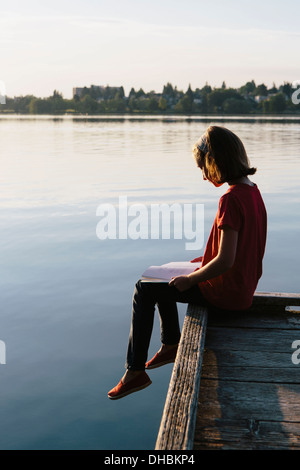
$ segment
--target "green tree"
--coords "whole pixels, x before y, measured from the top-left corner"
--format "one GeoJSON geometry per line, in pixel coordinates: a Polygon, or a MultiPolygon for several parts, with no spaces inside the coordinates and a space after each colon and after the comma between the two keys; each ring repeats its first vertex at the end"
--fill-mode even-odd
{"type": "Polygon", "coordinates": [[[135,89],[133,88],[131,88],[128,98],[130,99],[135,97],[136,95],[135,89]]]}
{"type": "Polygon", "coordinates": [[[104,89],[103,94],[103,96],[104,100],[108,100],[113,98],[114,97],[113,95],[113,91],[111,87],[107,85],[104,89]]]}
{"type": "Polygon", "coordinates": [[[288,98],[290,99],[293,92],[292,84],[288,82],[284,82],[284,84],[280,86],[279,90],[288,98]]]}
{"type": "Polygon", "coordinates": [[[29,104],[29,113],[32,114],[51,114],[52,112],[51,104],[48,99],[34,98],[32,98],[29,104]]]}
{"type": "Polygon", "coordinates": [[[254,95],[261,96],[267,96],[268,92],[267,88],[265,84],[261,84],[257,86],[254,92],[256,94],[254,95]]]}
{"type": "Polygon", "coordinates": [[[283,93],[279,93],[273,96],[268,100],[269,104],[269,112],[274,113],[282,113],[286,108],[286,99],[283,93]]]}
{"type": "Polygon", "coordinates": [[[94,114],[97,110],[97,103],[95,100],[94,101],[90,95],[86,95],[81,99],[79,108],[81,113],[88,114],[94,114]]]}
{"type": "MultiPolygon", "coordinates": [[[[35,98],[33,95],[25,95],[27,96],[15,97],[12,101],[11,105],[16,113],[25,114],[29,113],[29,107],[31,100],[35,98]]],[[[8,104],[8,99],[7,101],[7,106],[8,104]]]]}
{"type": "Polygon", "coordinates": [[[203,94],[201,99],[202,99],[200,107],[200,112],[204,113],[208,113],[208,94],[203,94]]]}
{"type": "Polygon", "coordinates": [[[48,98],[47,99],[49,106],[49,112],[55,114],[64,112],[67,108],[65,101],[62,94],[56,90],[54,90],[53,95],[48,98]]]}
{"type": "Polygon", "coordinates": [[[185,95],[185,96],[182,97],[175,106],[174,109],[177,112],[181,113],[190,114],[192,111],[192,103],[189,97],[185,95]]]}
{"type": "Polygon", "coordinates": [[[117,113],[124,113],[126,109],[126,103],[123,98],[115,98],[114,101],[115,108],[117,113]]]}
{"type": "Polygon", "coordinates": [[[187,96],[191,102],[192,102],[194,98],[194,94],[191,88],[191,86],[190,84],[185,94],[185,96],[187,96]]]}
{"type": "Polygon", "coordinates": [[[121,113],[125,112],[126,108],[126,104],[124,100],[120,98],[117,97],[110,100],[105,101],[104,103],[106,112],[111,113],[121,113]]]}
{"type": "Polygon", "coordinates": [[[176,89],[174,89],[172,84],[168,82],[163,88],[163,90],[162,94],[164,98],[175,98],[176,94],[176,89]]]}
{"type": "Polygon", "coordinates": [[[191,88],[190,84],[186,92],[183,97],[179,99],[174,108],[174,110],[178,112],[187,114],[191,114],[193,110],[193,103],[194,95],[191,89],[191,88]]]}
{"type": "Polygon", "coordinates": [[[229,88],[231,89],[214,89],[208,96],[208,111],[211,112],[222,112],[223,110],[223,104],[227,99],[234,98],[238,99],[241,97],[240,96],[236,90],[229,88]]]}
{"type": "Polygon", "coordinates": [[[123,86],[122,86],[119,88],[118,95],[120,99],[124,99],[125,98],[125,94],[123,86]]]}
{"type": "Polygon", "coordinates": [[[136,96],[135,94],[136,98],[138,98],[145,97],[145,93],[141,87],[140,89],[137,93],[136,91],[136,96]]]}
{"type": "Polygon", "coordinates": [[[137,101],[132,93],[132,96],[129,98],[128,103],[128,107],[131,112],[134,112],[132,111],[136,110],[137,106],[137,101]]]}
{"type": "Polygon", "coordinates": [[[136,98],[134,105],[135,103],[134,110],[136,112],[147,112],[148,110],[147,108],[149,99],[144,96],[142,96],[137,99],[136,98]]]}
{"type": "Polygon", "coordinates": [[[225,113],[234,114],[245,114],[249,113],[251,106],[249,102],[243,99],[231,98],[224,100],[223,107],[223,109],[225,113]]]}
{"type": "Polygon", "coordinates": [[[161,96],[158,103],[158,107],[161,111],[165,111],[167,108],[167,104],[168,106],[167,100],[162,96],[161,96]]]}
{"type": "Polygon", "coordinates": [[[62,93],[58,92],[60,91],[54,90],[53,93],[52,98],[55,99],[63,99],[63,97],[62,93]]]}
{"type": "Polygon", "coordinates": [[[240,94],[245,95],[253,94],[256,88],[256,85],[253,79],[251,82],[248,82],[239,89],[240,94]]]}
{"type": "Polygon", "coordinates": [[[271,87],[268,91],[268,94],[274,94],[278,93],[278,89],[276,87],[275,83],[273,83],[272,89],[271,87]]]}
{"type": "Polygon", "coordinates": [[[210,85],[208,85],[207,81],[205,85],[201,90],[202,95],[207,95],[211,93],[212,91],[212,89],[210,85]]]}
{"type": "Polygon", "coordinates": [[[147,110],[150,112],[155,112],[159,110],[159,105],[157,99],[153,98],[155,97],[150,97],[147,101],[147,110]]]}

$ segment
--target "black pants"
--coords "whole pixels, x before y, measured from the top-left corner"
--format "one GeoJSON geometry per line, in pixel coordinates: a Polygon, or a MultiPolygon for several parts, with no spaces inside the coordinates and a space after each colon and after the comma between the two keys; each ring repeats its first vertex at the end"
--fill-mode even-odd
{"type": "Polygon", "coordinates": [[[132,370],[144,370],[147,359],[149,345],[153,327],[155,307],[156,303],[157,305],[160,317],[161,333],[161,343],[169,345],[178,343],[180,338],[180,329],[176,302],[198,304],[207,306],[208,303],[203,296],[200,289],[197,285],[183,292],[179,292],[175,286],[170,286],[165,282],[147,282],[139,280],[136,284],[133,296],[133,302],[131,328],[128,345],[127,356],[125,367],[132,370]]]}

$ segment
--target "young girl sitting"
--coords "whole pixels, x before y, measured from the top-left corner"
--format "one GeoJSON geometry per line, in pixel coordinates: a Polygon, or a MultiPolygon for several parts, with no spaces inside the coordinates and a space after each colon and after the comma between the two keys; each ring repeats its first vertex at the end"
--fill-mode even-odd
{"type": "Polygon", "coordinates": [[[109,399],[117,399],[144,388],[152,383],[146,371],[174,361],[180,336],[180,330],[176,302],[190,303],[216,307],[224,311],[248,309],[251,305],[253,297],[258,281],[262,274],[262,262],[266,243],[267,221],[266,210],[258,187],[248,179],[248,175],[253,175],[257,170],[251,167],[243,144],[237,136],[226,128],[211,125],[195,145],[193,151],[197,165],[202,171],[203,178],[216,186],[228,183],[229,188],[219,201],[219,206],[203,256],[192,261],[202,260],[201,268],[191,274],[175,277],[169,283],[159,283],[140,281],[136,283],[133,299],[132,319],[127,354],[125,374],[117,385],[108,394],[109,399]],[[162,346],[152,359],[146,363],[153,324],[155,305],[157,305],[160,317],[162,346]]]}

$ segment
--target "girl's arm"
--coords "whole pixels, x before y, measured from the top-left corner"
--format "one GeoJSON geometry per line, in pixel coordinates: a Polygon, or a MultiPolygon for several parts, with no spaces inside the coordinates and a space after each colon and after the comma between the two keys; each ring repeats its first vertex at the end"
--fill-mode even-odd
{"type": "Polygon", "coordinates": [[[235,260],[238,240],[238,232],[225,225],[221,232],[220,246],[218,255],[206,265],[198,270],[186,276],[180,276],[173,278],[168,285],[174,285],[179,291],[183,291],[199,283],[216,277],[222,274],[228,270],[233,266],[235,260]]]}

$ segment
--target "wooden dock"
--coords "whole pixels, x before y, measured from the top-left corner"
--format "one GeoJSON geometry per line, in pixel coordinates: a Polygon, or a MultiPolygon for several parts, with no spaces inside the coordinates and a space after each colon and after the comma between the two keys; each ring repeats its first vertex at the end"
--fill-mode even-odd
{"type": "Polygon", "coordinates": [[[156,445],[156,450],[196,450],[235,449],[239,450],[270,449],[300,449],[300,314],[291,307],[300,305],[300,294],[256,293],[252,307],[246,312],[233,312],[225,315],[197,306],[189,305],[184,323],[179,347],[170,383],[156,445]]]}

